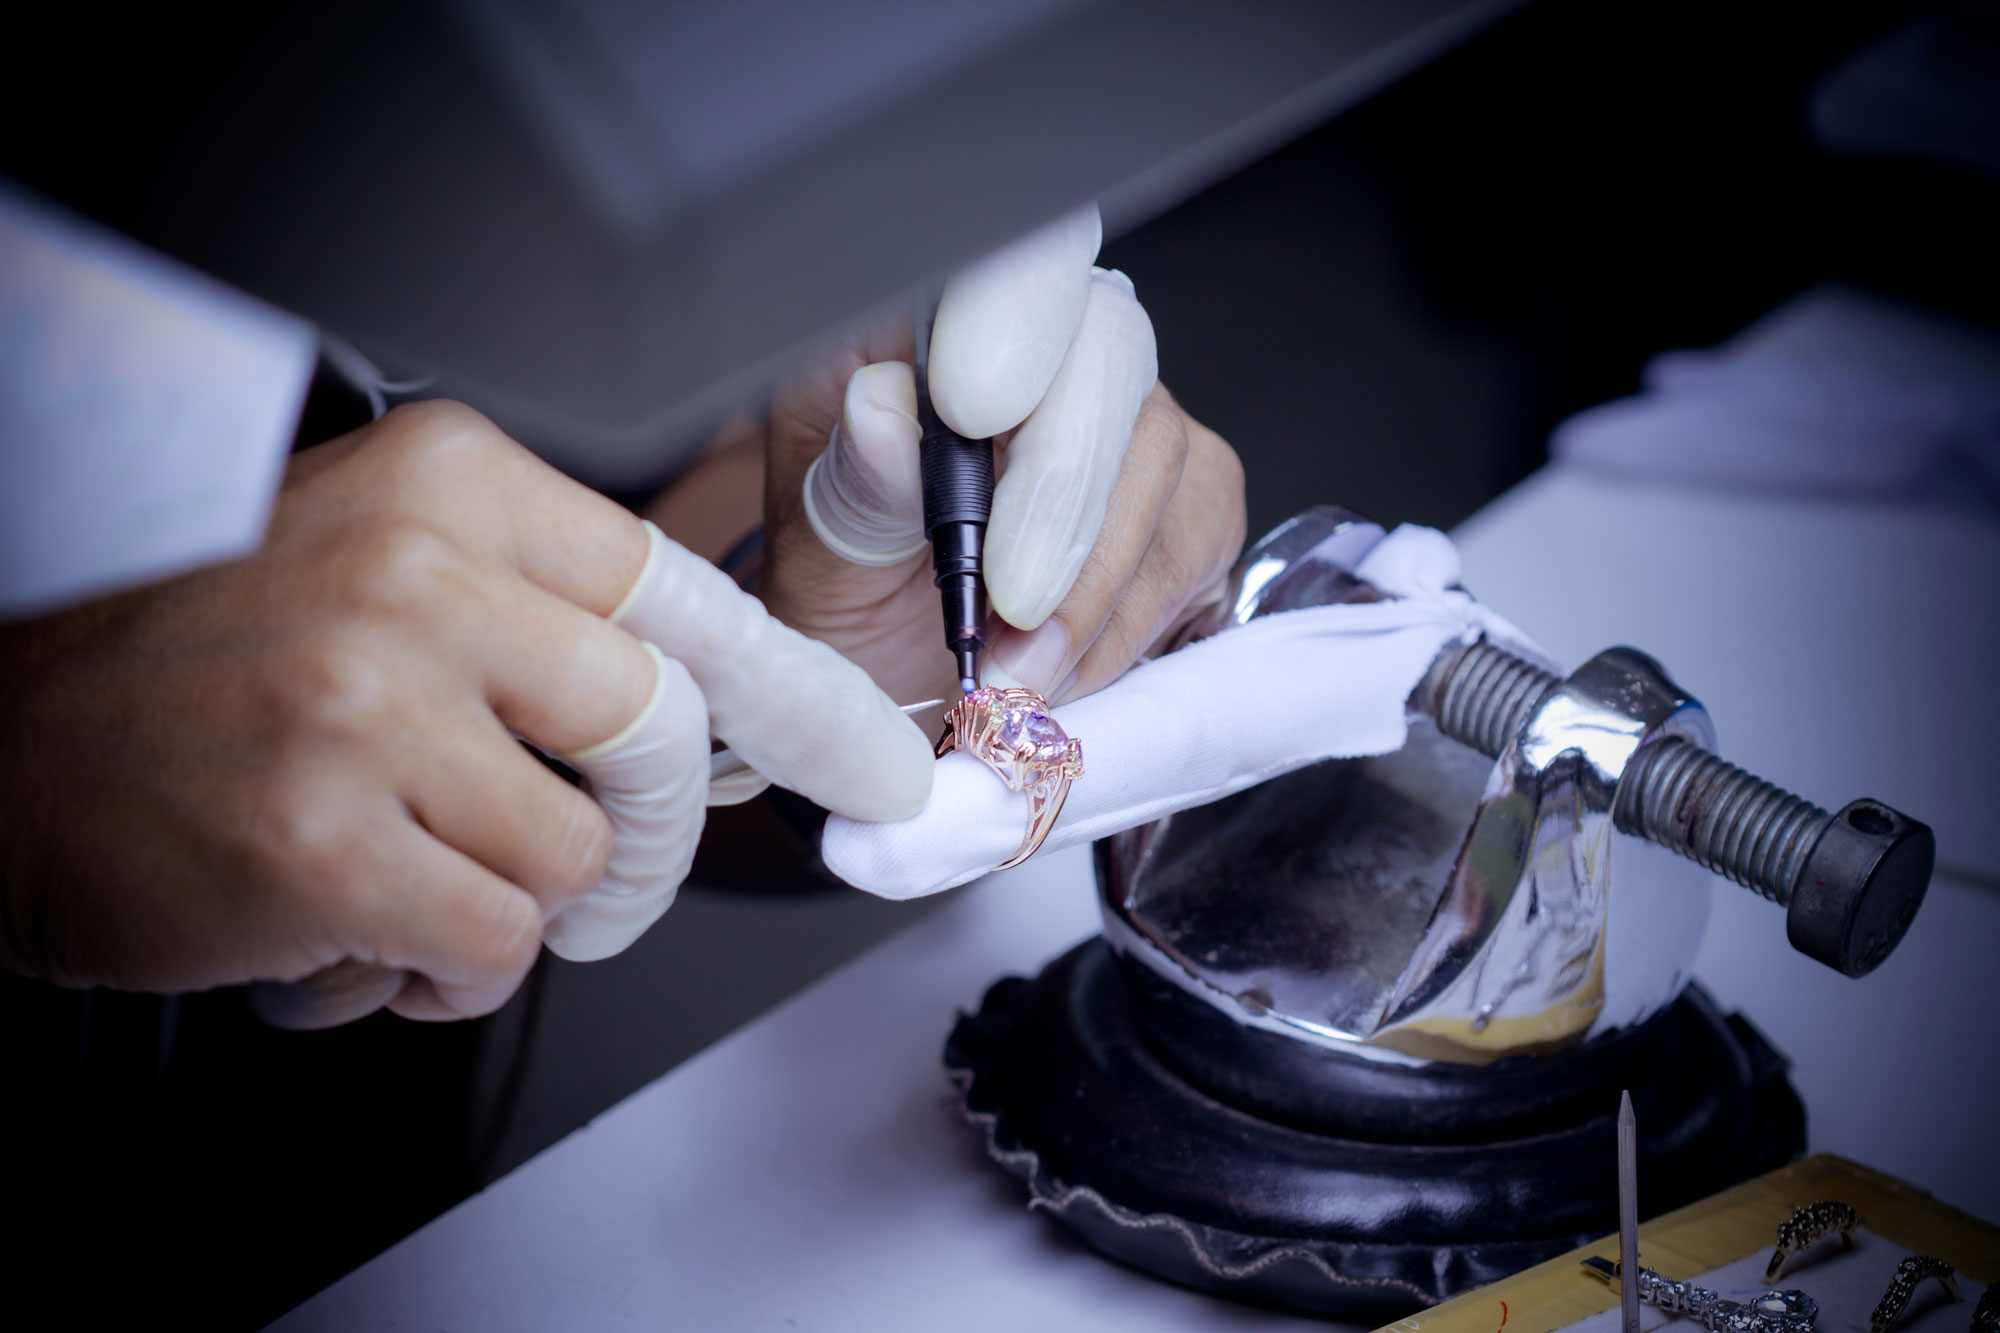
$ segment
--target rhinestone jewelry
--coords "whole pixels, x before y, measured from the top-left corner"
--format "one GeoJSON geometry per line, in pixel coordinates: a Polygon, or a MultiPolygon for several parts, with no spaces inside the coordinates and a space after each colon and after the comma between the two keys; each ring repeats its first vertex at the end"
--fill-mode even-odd
{"type": "Polygon", "coordinates": [[[1043,696],[1027,689],[982,687],[963,697],[946,715],[946,726],[934,749],[938,758],[957,749],[970,753],[987,765],[1010,790],[1026,792],[1031,803],[1026,834],[1018,849],[996,869],[1007,869],[1022,863],[1040,847],[1060,812],[1072,781],[1083,774],[1081,745],[1053,719],[1043,696]]]}
{"type": "Polygon", "coordinates": [[[1853,1249],[1853,1230],[1862,1223],[1854,1209],[1845,1203],[1830,1200],[1811,1203],[1796,1210],[1778,1229],[1776,1247],[1764,1275],[1767,1282],[1775,1280],[1786,1262],[1828,1235],[1839,1233],[1845,1249],[1853,1249]]]}
{"type": "Polygon", "coordinates": [[[2000,1333],[2000,1281],[1986,1287],[1975,1309],[1969,1333],[2000,1333]]]}
{"type": "Polygon", "coordinates": [[[1930,1255],[1911,1255],[1902,1261],[1883,1296],[1871,1314],[1871,1333],[1888,1333],[1900,1319],[1919,1285],[1926,1279],[1935,1277],[1953,1302],[1962,1299],[1953,1268],[1942,1260],[1930,1255]]]}
{"type": "MultiPolygon", "coordinates": [[[[1669,1279],[1651,1268],[1639,1268],[1636,1285],[1640,1299],[1670,1313],[1691,1318],[1713,1333],[1811,1333],[1818,1315],[1817,1302],[1800,1289],[1769,1290],[1743,1303],[1726,1299],[1716,1291],[1687,1282],[1669,1279]]],[[[1618,1266],[1610,1261],[1594,1257],[1583,1262],[1587,1270],[1608,1281],[1618,1278],[1618,1266]]]]}

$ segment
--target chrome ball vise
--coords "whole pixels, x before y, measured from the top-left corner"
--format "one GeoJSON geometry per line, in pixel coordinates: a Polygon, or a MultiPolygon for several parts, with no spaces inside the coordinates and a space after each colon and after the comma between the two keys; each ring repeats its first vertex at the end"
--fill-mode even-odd
{"type": "MultiPolygon", "coordinates": [[[[1097,844],[1103,934],[1032,979],[1004,978],[954,1030],[944,1058],[994,1159],[1027,1180],[1037,1202],[1113,1257],[1171,1279],[1253,1301],[1351,1318],[1391,1319],[1615,1229],[1612,1123],[1620,1088],[1632,1088],[1643,1128],[1641,1198],[1668,1209],[1780,1164],[1803,1149],[1803,1114],[1779,1057],[1741,1017],[1723,1015],[1691,980],[1714,872],[1783,905],[1792,946],[1851,977],[1872,971],[1906,933],[1927,890],[1935,849],[1930,829],[1876,800],[1855,800],[1832,814],[1719,758],[1707,712],[1644,653],[1614,647],[1565,677],[1485,640],[1444,649],[1410,699],[1410,740],[1395,754],[1323,762],[1097,844]]],[[[1275,611],[1388,597],[1353,572],[1384,530],[1348,511],[1320,506],[1289,520],[1246,552],[1216,613],[1181,636],[1189,642],[1275,611]]]]}

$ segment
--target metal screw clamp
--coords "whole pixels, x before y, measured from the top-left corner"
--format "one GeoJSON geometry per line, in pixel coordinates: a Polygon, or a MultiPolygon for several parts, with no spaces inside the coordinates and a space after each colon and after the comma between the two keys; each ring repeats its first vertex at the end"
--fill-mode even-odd
{"type": "MultiPolygon", "coordinates": [[[[1648,735],[1625,764],[1613,817],[1619,830],[1658,843],[1788,908],[1787,933],[1794,948],[1853,978],[1868,974],[1885,959],[1910,927],[1927,889],[1935,857],[1935,836],[1927,826],[1876,800],[1854,800],[1835,814],[1736,767],[1685,736],[1659,731],[1648,735]]],[[[1601,653],[1566,680],[1484,639],[1441,656],[1413,698],[1446,735],[1496,759],[1508,745],[1533,733],[1537,720],[1571,687],[1585,686],[1595,704],[1621,709],[1640,721],[1654,723],[1683,708],[1699,709],[1652,658],[1627,647],[1601,653]]]]}

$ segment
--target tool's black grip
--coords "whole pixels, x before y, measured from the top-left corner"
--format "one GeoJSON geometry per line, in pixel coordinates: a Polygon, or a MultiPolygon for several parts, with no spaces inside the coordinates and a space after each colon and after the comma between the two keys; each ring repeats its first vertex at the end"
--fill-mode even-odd
{"type": "Polygon", "coordinates": [[[955,648],[962,643],[983,642],[983,629],[986,619],[986,599],[980,572],[984,528],[981,524],[961,523],[940,524],[933,532],[933,558],[934,582],[941,592],[947,644],[955,648]]]}
{"type": "Polygon", "coordinates": [[[936,581],[941,588],[949,577],[962,575],[972,579],[982,573],[984,525],[966,522],[952,522],[938,524],[931,532],[933,564],[936,581]]]}
{"type": "Polygon", "coordinates": [[[920,463],[927,536],[945,523],[987,523],[995,477],[991,440],[967,440],[941,425],[925,434],[920,446],[920,463]]]}

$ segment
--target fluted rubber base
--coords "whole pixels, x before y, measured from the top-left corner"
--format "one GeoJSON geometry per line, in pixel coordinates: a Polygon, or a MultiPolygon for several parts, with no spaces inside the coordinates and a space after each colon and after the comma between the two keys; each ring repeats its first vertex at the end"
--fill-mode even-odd
{"type": "MultiPolygon", "coordinates": [[[[1159,1056],[1138,1020],[1108,946],[1096,938],[1054,962],[1035,980],[1007,977],[990,988],[977,1014],[960,1017],[945,1047],[944,1062],[992,1159],[1027,1183],[1033,1201],[1106,1255],[1167,1280],[1250,1302],[1344,1319],[1387,1322],[1566,1251],[1616,1229],[1615,1085],[1604,1087],[1600,1109],[1537,1120],[1518,1137],[1466,1142],[1462,1129],[1439,1121],[1435,1141],[1382,1143],[1320,1134],[1252,1114],[1202,1092],[1159,1056]]],[[[1693,989],[1639,1033],[1648,1080],[1632,1088],[1640,1125],[1641,1212],[1650,1217],[1792,1160],[1804,1148],[1803,1112],[1778,1055],[1741,1018],[1726,1018],[1693,989]]],[[[1559,1081],[1565,1055],[1538,1057],[1559,1081]]],[[[1423,1097],[1421,1071],[1412,1071],[1410,1097],[1423,1097]]]]}

